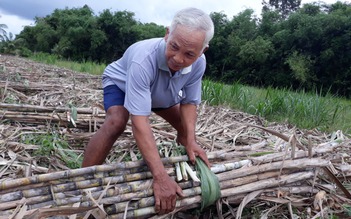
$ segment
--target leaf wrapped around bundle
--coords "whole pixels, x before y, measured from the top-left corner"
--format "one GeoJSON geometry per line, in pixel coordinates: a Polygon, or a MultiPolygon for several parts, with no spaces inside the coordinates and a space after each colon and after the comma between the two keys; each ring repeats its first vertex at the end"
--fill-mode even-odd
{"type": "Polygon", "coordinates": [[[220,188],[219,181],[217,177],[207,166],[202,160],[201,158],[197,157],[196,160],[196,169],[198,173],[201,183],[201,195],[202,199],[201,206],[201,211],[205,208],[213,204],[221,197],[221,193],[220,188]]]}

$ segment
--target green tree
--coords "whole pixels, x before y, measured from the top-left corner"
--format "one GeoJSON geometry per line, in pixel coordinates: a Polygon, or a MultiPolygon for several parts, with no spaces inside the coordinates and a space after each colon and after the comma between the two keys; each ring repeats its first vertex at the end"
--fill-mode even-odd
{"type": "Polygon", "coordinates": [[[258,31],[258,35],[265,37],[271,37],[278,31],[279,31],[281,21],[279,13],[276,11],[263,11],[261,15],[261,19],[259,20],[258,31]]]}
{"type": "Polygon", "coordinates": [[[42,18],[36,17],[35,20],[35,26],[28,26],[16,37],[24,40],[24,45],[32,51],[37,51],[56,54],[61,57],[78,61],[93,60],[99,57],[99,49],[106,41],[106,37],[104,33],[97,28],[97,20],[92,10],[86,5],[81,8],[65,9],[55,9],[52,14],[42,18]]]}
{"type": "Polygon", "coordinates": [[[140,23],[132,27],[136,34],[137,34],[137,38],[138,40],[142,40],[151,38],[160,37],[164,37],[164,36],[166,32],[166,27],[158,25],[154,23],[146,23],[144,24],[140,23]]]}
{"type": "Polygon", "coordinates": [[[134,19],[134,13],[126,11],[111,12],[110,10],[105,10],[96,17],[90,7],[86,5],[81,8],[63,9],[55,9],[52,14],[42,18],[35,17],[35,26],[25,27],[18,37],[22,39],[26,47],[32,51],[37,51],[56,54],[60,57],[77,61],[92,60],[98,62],[108,63],[122,56],[127,47],[136,41],[147,38],[164,36],[165,32],[165,27],[156,25],[155,23],[141,24],[134,19]]]}
{"type": "Polygon", "coordinates": [[[295,51],[289,56],[288,56],[285,63],[289,65],[290,69],[291,69],[293,78],[300,82],[302,86],[303,85],[307,83],[308,83],[308,88],[311,88],[315,80],[313,72],[311,71],[311,67],[313,64],[313,62],[309,56],[304,55],[300,54],[296,51],[295,51]]]}
{"type": "Polygon", "coordinates": [[[341,95],[351,97],[351,39],[351,4],[338,2],[331,5],[327,13],[322,13],[316,18],[316,22],[320,21],[323,28],[322,36],[320,42],[320,52],[316,59],[315,68],[315,72],[318,76],[319,84],[324,87],[332,87],[332,91],[341,95]]]}
{"type": "Polygon", "coordinates": [[[263,11],[265,11],[273,9],[278,11],[283,19],[287,18],[289,15],[290,14],[300,8],[301,0],[268,0],[270,1],[263,0],[263,11]]]}
{"type": "Polygon", "coordinates": [[[96,45],[92,46],[92,38],[97,26],[93,11],[86,5],[81,8],[77,8],[69,9],[62,10],[56,9],[53,14],[49,16],[47,23],[51,24],[51,27],[56,30],[60,37],[58,41],[52,48],[54,48],[53,52],[60,56],[74,60],[82,61],[86,60],[93,59],[94,53],[93,49],[96,45]]]}
{"type": "Polygon", "coordinates": [[[215,29],[215,34],[213,39],[210,43],[210,49],[206,53],[209,65],[207,76],[217,80],[221,80],[230,83],[234,80],[238,79],[238,77],[240,70],[237,65],[239,61],[238,53],[240,52],[240,47],[249,40],[255,39],[257,35],[257,25],[258,19],[254,16],[254,12],[252,9],[248,9],[235,16],[230,21],[224,13],[212,13],[211,17],[214,23],[215,29]]]}
{"type": "Polygon", "coordinates": [[[50,53],[53,47],[59,40],[59,36],[60,36],[57,31],[46,22],[45,19],[37,17],[36,20],[36,27],[31,27],[35,30],[31,33],[35,33],[32,50],[34,51],[38,51],[48,53],[50,53]]]}
{"type": "MultiPolygon", "coordinates": [[[[225,49],[223,50],[225,54],[224,58],[226,65],[226,69],[222,68],[222,77],[225,81],[232,82],[238,80],[245,82],[247,75],[246,66],[241,63],[244,63],[243,57],[239,55],[242,51],[243,47],[242,46],[256,39],[258,35],[258,20],[254,13],[253,9],[247,9],[233,17],[233,18],[228,24],[226,28],[227,36],[227,44],[225,49]]],[[[254,70],[251,67],[250,70],[254,70]]]]}
{"type": "Polygon", "coordinates": [[[212,12],[210,16],[214,24],[215,30],[214,36],[210,43],[208,52],[206,50],[206,56],[208,67],[206,73],[206,77],[218,80],[223,76],[222,74],[226,66],[226,53],[228,50],[228,44],[227,37],[229,33],[227,29],[228,23],[229,21],[227,17],[224,13],[212,12]]]}
{"type": "Polygon", "coordinates": [[[240,61],[236,65],[240,67],[242,76],[242,80],[244,83],[248,83],[261,86],[265,84],[264,70],[263,66],[269,58],[273,51],[273,45],[269,40],[263,39],[260,35],[255,39],[247,42],[240,47],[240,51],[238,55],[240,61]]]}
{"type": "Polygon", "coordinates": [[[134,19],[134,15],[135,16],[133,12],[124,11],[120,11],[112,13],[110,10],[105,10],[97,17],[97,24],[98,28],[106,34],[106,44],[101,47],[105,54],[106,55],[100,54],[104,57],[101,58],[107,62],[115,60],[122,56],[124,52],[130,45],[138,40],[138,31],[134,26],[139,23],[134,19]]]}

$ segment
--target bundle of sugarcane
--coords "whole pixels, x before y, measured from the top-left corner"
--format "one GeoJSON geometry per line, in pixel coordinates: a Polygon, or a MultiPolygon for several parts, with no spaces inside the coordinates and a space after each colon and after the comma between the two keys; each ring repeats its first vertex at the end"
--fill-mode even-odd
{"type": "MultiPolygon", "coordinates": [[[[62,87],[62,85],[57,85],[40,83],[32,82],[28,82],[28,84],[23,83],[19,82],[4,81],[0,81],[0,86],[3,87],[10,87],[20,91],[27,92],[47,91],[52,90],[61,90],[65,87],[62,87]]],[[[68,87],[70,86],[65,86],[68,87]]]]}
{"type": "Polygon", "coordinates": [[[63,107],[37,106],[26,104],[12,104],[0,103],[0,114],[2,115],[2,119],[12,120],[28,124],[38,124],[55,123],[61,126],[66,127],[73,127],[83,129],[90,129],[88,131],[97,130],[97,124],[102,124],[104,120],[105,114],[104,110],[98,107],[88,108],[77,108],[71,104],[69,107],[63,107]]]}
{"type": "MultiPolygon", "coordinates": [[[[50,112],[63,113],[72,110],[73,106],[69,107],[61,107],[43,106],[39,106],[27,104],[18,104],[0,103],[0,108],[3,109],[7,109],[8,111],[25,112],[50,112]]],[[[103,109],[95,108],[76,108],[77,113],[82,114],[103,115],[106,113],[103,109]]]]}
{"type": "MultiPolygon", "coordinates": [[[[97,217],[122,218],[148,217],[155,215],[152,185],[152,176],[143,161],[127,162],[89,167],[44,174],[23,178],[1,181],[0,186],[0,216],[8,217],[17,215],[43,217],[62,215],[71,215],[75,214],[79,219],[91,214],[97,217]]],[[[295,188],[301,192],[313,194],[320,190],[308,183],[313,180],[316,185],[319,176],[316,170],[333,166],[329,160],[320,158],[319,155],[330,152],[341,145],[337,141],[319,145],[308,151],[297,150],[252,157],[245,160],[236,161],[230,160],[235,155],[236,151],[217,151],[208,153],[208,158],[213,164],[211,170],[219,180],[220,198],[241,202],[246,195],[254,193],[258,195],[264,191],[272,191],[295,188]]],[[[178,200],[175,212],[187,209],[200,207],[204,199],[201,187],[203,181],[199,183],[191,180],[178,182],[186,197],[178,200]]],[[[187,156],[181,156],[167,157],[162,159],[169,175],[177,179],[174,164],[188,160],[187,156]]]]}

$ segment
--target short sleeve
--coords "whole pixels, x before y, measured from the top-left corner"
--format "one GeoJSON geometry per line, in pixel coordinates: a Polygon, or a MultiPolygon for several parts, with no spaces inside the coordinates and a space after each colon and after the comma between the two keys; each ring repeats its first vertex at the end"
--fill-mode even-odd
{"type": "Polygon", "coordinates": [[[200,58],[199,62],[196,63],[196,66],[193,66],[193,72],[189,73],[194,75],[193,76],[189,81],[184,87],[184,91],[186,95],[186,97],[180,102],[183,104],[193,104],[197,105],[201,103],[201,98],[202,82],[202,78],[204,74],[206,66],[206,62],[204,58],[200,58]]]}
{"type": "Polygon", "coordinates": [[[150,75],[147,74],[146,70],[136,63],[132,63],[129,68],[127,74],[125,95],[125,101],[124,105],[127,110],[133,115],[142,115],[146,116],[151,114],[151,95],[150,86],[151,80],[150,75]]]}

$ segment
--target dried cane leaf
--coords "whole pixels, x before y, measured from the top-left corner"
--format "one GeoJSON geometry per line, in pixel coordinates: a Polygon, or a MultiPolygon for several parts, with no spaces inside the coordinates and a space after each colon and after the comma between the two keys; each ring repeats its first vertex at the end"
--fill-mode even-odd
{"type": "Polygon", "coordinates": [[[252,192],[245,196],[243,200],[240,204],[237,212],[236,218],[239,219],[241,218],[242,212],[244,208],[248,203],[259,195],[264,191],[262,190],[258,190],[253,192],[252,192]]]}

